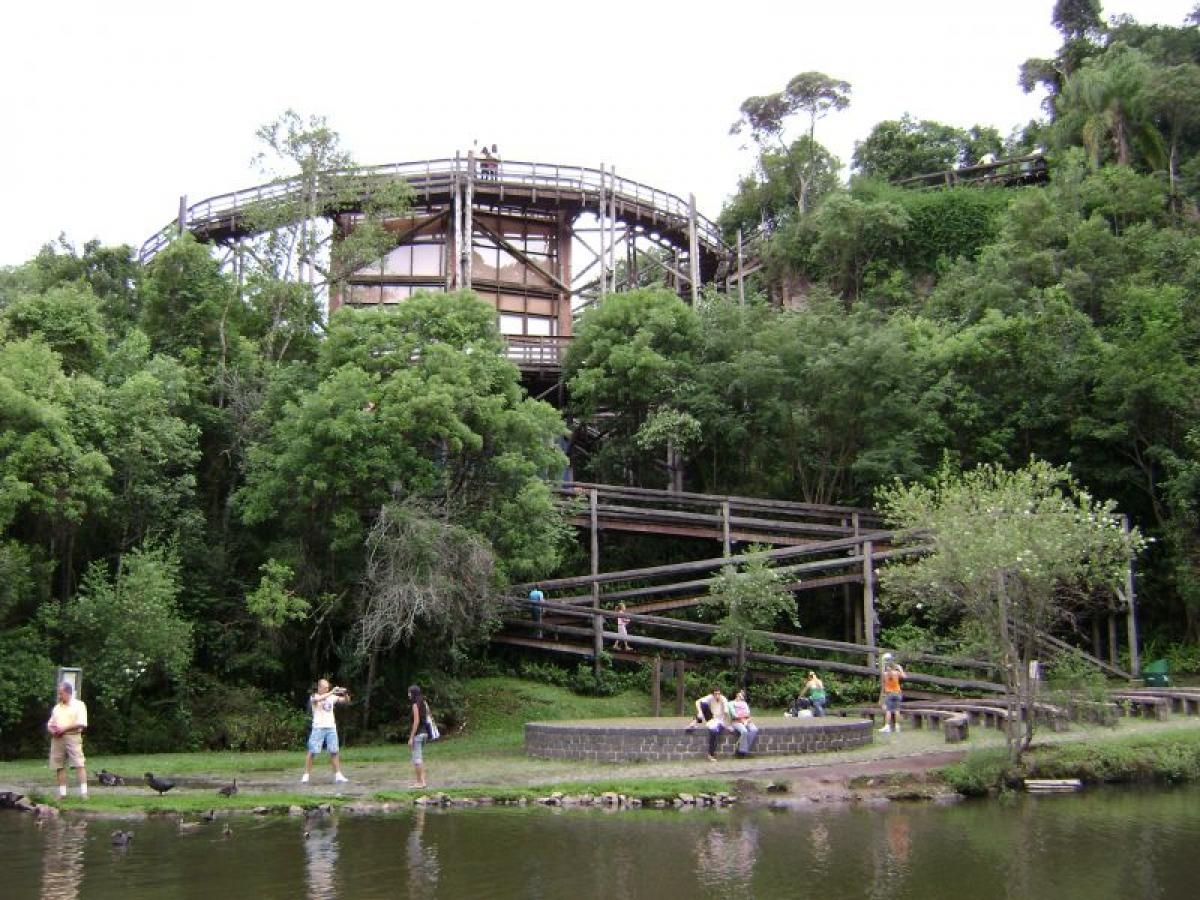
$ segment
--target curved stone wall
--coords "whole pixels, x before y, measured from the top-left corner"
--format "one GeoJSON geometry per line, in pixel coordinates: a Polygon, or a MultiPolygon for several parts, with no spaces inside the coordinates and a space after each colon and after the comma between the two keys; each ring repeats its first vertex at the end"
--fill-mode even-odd
{"type": "MultiPolygon", "coordinates": [[[[543,758],[577,759],[606,762],[649,761],[680,761],[705,758],[707,751],[707,730],[698,727],[689,732],[679,719],[653,718],[622,719],[527,723],[525,727],[525,748],[528,755],[543,758]]],[[[873,737],[872,721],[825,717],[821,718],[755,720],[760,730],[754,756],[803,754],[848,749],[871,744],[873,737]]],[[[718,746],[717,754],[733,756],[737,735],[726,732],[718,746]]]]}

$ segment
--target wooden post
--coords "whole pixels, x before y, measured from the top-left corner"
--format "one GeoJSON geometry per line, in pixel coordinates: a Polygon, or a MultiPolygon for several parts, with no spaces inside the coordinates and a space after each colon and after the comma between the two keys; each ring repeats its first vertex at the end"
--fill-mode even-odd
{"type": "Polygon", "coordinates": [[[731,556],[731,537],[730,514],[730,504],[727,500],[721,503],[723,556],[727,558],[731,556]]]}
{"type": "Polygon", "coordinates": [[[686,701],[685,661],[681,660],[676,660],[674,666],[675,678],[676,708],[676,713],[681,716],[685,715],[686,701]]]}
{"type": "Polygon", "coordinates": [[[182,236],[187,229],[187,195],[180,195],[179,202],[177,224],[178,235],[182,236]]]}
{"type": "Polygon", "coordinates": [[[1100,632],[1099,616],[1094,614],[1091,621],[1092,654],[1098,658],[1103,658],[1103,649],[1100,632]]]}
{"type": "Polygon", "coordinates": [[[662,661],[661,656],[656,655],[652,658],[651,665],[651,700],[652,716],[657,717],[661,716],[661,695],[662,661]]]}
{"type": "Polygon", "coordinates": [[[600,181],[597,218],[599,226],[599,295],[602,300],[606,292],[607,279],[605,269],[606,265],[605,232],[605,187],[606,181],[605,176],[606,166],[602,162],[600,168],[600,181]]]}
{"type": "Polygon", "coordinates": [[[744,275],[743,240],[743,234],[740,227],[737,232],[737,270],[738,292],[739,305],[745,306],[744,275]]]}
{"type": "Polygon", "coordinates": [[[1108,630],[1108,662],[1115,666],[1118,659],[1118,634],[1116,612],[1111,610],[1107,618],[1108,630]]]}
{"type": "Polygon", "coordinates": [[[464,221],[463,230],[464,234],[463,259],[463,267],[464,273],[463,286],[467,289],[471,289],[473,274],[473,191],[476,163],[473,149],[468,155],[468,160],[466,182],[466,195],[463,209],[464,221]]]}
{"type": "Polygon", "coordinates": [[[735,652],[736,685],[740,689],[745,689],[746,655],[746,645],[744,636],[740,636],[736,637],[735,652]]]}
{"type": "Polygon", "coordinates": [[[876,646],[875,623],[873,555],[873,541],[863,541],[862,549],[863,555],[862,572],[863,578],[863,624],[864,644],[870,648],[867,658],[867,665],[873,668],[876,666],[876,656],[874,650],[876,646]]]}
{"type": "Polygon", "coordinates": [[[601,669],[601,655],[603,651],[603,617],[598,614],[600,605],[599,566],[598,511],[598,490],[593,488],[589,490],[590,548],[592,584],[592,609],[598,613],[593,616],[593,639],[594,671],[598,678],[601,669]]]}
{"type": "Polygon", "coordinates": [[[454,223],[454,279],[453,288],[460,288],[463,283],[462,228],[462,201],[463,197],[459,154],[456,150],[454,169],[454,207],[453,211],[454,223]]]}
{"type": "Polygon", "coordinates": [[[689,266],[691,282],[691,297],[693,306],[697,305],[698,301],[700,272],[699,266],[698,221],[695,197],[694,193],[689,195],[689,266]]]}
{"type": "MultiPolygon", "coordinates": [[[[1136,607],[1135,561],[1132,555],[1128,562],[1125,577],[1125,601],[1127,605],[1127,630],[1130,658],[1129,671],[1134,678],[1140,678],[1140,651],[1136,607]]],[[[1122,526],[1124,531],[1128,535],[1130,527],[1128,516],[1122,516],[1122,526]]]]}
{"type": "Polygon", "coordinates": [[[638,271],[638,262],[636,252],[636,235],[631,227],[627,226],[627,232],[628,236],[627,245],[627,276],[626,280],[628,289],[635,289],[638,285],[639,280],[638,271]]]}
{"type": "Polygon", "coordinates": [[[617,189],[615,169],[615,165],[610,168],[609,215],[609,246],[611,288],[612,292],[616,293],[617,275],[617,270],[615,252],[615,227],[617,211],[616,206],[616,197],[617,189]]]}

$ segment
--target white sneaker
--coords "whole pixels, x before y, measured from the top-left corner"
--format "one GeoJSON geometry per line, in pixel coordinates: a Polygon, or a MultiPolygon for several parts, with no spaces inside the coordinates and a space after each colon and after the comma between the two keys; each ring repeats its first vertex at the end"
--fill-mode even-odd
{"type": "Polygon", "coordinates": [[[335,774],[334,783],[346,783],[350,780],[340,772],[335,774]]]}
{"type": "Polygon", "coordinates": [[[305,784],[309,783],[310,777],[309,773],[306,772],[301,776],[300,783],[305,784]]]}
{"type": "Polygon", "coordinates": [[[892,729],[890,726],[885,725],[885,726],[879,729],[879,733],[890,733],[892,729]]]}
{"type": "Polygon", "coordinates": [[[899,726],[898,722],[894,727],[893,729],[895,733],[899,733],[901,730],[900,724],[899,726]]]}

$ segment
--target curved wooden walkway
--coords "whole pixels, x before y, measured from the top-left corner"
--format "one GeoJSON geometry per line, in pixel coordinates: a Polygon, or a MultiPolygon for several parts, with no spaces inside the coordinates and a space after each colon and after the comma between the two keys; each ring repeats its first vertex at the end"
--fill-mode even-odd
{"type": "MultiPolygon", "coordinates": [[[[645,184],[591,168],[538,162],[502,161],[493,177],[472,177],[474,205],[504,210],[538,208],[548,211],[565,210],[574,215],[584,212],[600,212],[601,204],[611,204],[616,219],[646,235],[680,247],[688,247],[692,209],[688,201],[645,184]]],[[[302,197],[303,183],[299,178],[276,181],[204,199],[183,209],[180,219],[167,224],[141,246],[139,259],[147,263],[183,228],[205,242],[229,243],[256,233],[250,212],[260,207],[289,204],[302,197]]],[[[448,206],[454,199],[456,181],[467,176],[467,159],[444,158],[370,166],[354,170],[345,177],[362,182],[348,197],[344,183],[334,195],[316,198],[317,206],[326,214],[356,212],[379,183],[403,181],[410,187],[416,205],[448,206]]],[[[695,213],[702,280],[710,280],[729,255],[716,223],[695,213]]]]}

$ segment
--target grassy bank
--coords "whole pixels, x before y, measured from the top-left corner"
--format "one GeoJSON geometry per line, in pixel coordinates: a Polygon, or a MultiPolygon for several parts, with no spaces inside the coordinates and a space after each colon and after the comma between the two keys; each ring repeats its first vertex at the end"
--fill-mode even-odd
{"type": "Polygon", "coordinates": [[[411,771],[407,744],[343,746],[343,765],[352,783],[338,788],[331,784],[329,763],[324,756],[315,763],[312,783],[302,788],[297,781],[303,765],[304,750],[266,752],[202,752],[132,755],[89,754],[90,794],[87,802],[79,800],[72,776],[70,797],[59,800],[43,758],[0,763],[0,785],[19,788],[33,798],[65,808],[115,813],[156,812],[186,815],[215,810],[242,811],[258,807],[283,810],[294,804],[307,807],[327,803],[333,806],[379,802],[405,802],[434,791],[457,797],[490,797],[497,800],[531,799],[557,791],[570,794],[615,792],[645,800],[672,797],[681,792],[714,792],[731,789],[732,778],[707,776],[702,762],[678,772],[664,772],[652,766],[601,764],[564,760],[532,760],[524,754],[524,723],[533,720],[586,719],[649,715],[649,700],[641,693],[602,698],[582,697],[558,687],[510,678],[482,678],[465,683],[467,718],[463,729],[426,748],[430,791],[409,790],[411,771]],[[177,787],[161,798],[141,782],[145,771],[177,781],[177,787]],[[103,768],[127,778],[127,787],[107,788],[96,785],[94,776],[103,768]],[[237,777],[240,791],[234,798],[219,797],[216,790],[237,777]]]}
{"type": "Polygon", "coordinates": [[[1169,784],[1200,781],[1200,729],[1174,730],[1169,732],[1122,735],[1118,733],[1094,734],[1086,741],[1075,741],[1037,746],[1026,754],[1020,765],[1014,765],[1002,749],[992,749],[973,752],[960,763],[943,768],[940,773],[954,789],[969,796],[978,796],[1019,787],[1023,778],[1063,779],[1075,777],[1089,784],[1120,783],[1158,783],[1169,784]]]}

